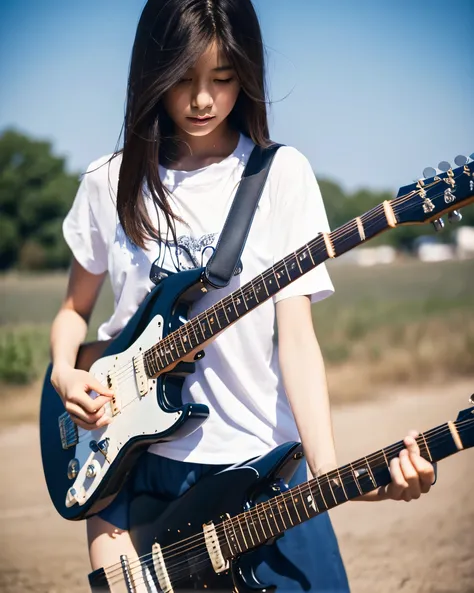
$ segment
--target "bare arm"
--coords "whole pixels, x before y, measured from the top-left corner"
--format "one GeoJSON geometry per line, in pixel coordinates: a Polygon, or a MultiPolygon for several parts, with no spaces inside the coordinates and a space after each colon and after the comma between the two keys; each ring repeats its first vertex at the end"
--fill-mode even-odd
{"type": "Polygon", "coordinates": [[[279,341],[279,360],[286,391],[301,439],[309,467],[313,475],[316,476],[337,467],[329,400],[323,357],[313,328],[310,299],[306,295],[284,299],[276,304],[279,341]]]}
{"type": "Polygon", "coordinates": [[[94,401],[88,396],[88,392],[92,389],[109,397],[113,393],[106,389],[88,373],[75,369],[76,361],[80,345],[86,337],[89,319],[105,278],[105,274],[95,275],[88,272],[73,258],[66,296],[58,313],[53,322],[51,330],[51,353],[53,364],[51,381],[63,400],[67,410],[79,425],[89,428],[102,416],[103,412],[100,408],[108,401],[108,397],[98,398],[94,401]]]}
{"type": "MultiPolygon", "coordinates": [[[[287,298],[276,305],[279,336],[279,355],[284,384],[302,442],[308,464],[313,475],[318,476],[337,467],[328,392],[323,359],[313,328],[310,299],[304,296],[287,298]]],[[[410,501],[429,491],[434,478],[433,466],[420,456],[419,449],[414,438],[415,433],[411,433],[405,439],[406,448],[390,463],[391,483],[385,487],[381,487],[353,500],[375,501],[389,499],[410,501]]]]}

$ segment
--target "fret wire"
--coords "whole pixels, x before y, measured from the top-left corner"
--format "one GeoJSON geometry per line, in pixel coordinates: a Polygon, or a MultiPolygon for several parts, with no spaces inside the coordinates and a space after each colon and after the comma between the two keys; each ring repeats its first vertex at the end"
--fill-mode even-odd
{"type": "Polygon", "coordinates": [[[208,327],[212,337],[214,334],[211,322],[210,322],[208,314],[208,309],[206,309],[203,313],[206,317],[208,323],[208,327]]]}
{"type": "Polygon", "coordinates": [[[151,357],[154,374],[157,374],[161,369],[159,363],[160,361],[158,357],[158,353],[155,345],[151,350],[151,357]]]}
{"type": "Polygon", "coordinates": [[[313,493],[312,484],[313,486],[316,482],[317,484],[317,479],[313,479],[311,483],[309,485],[309,489],[312,502],[314,505],[315,512],[319,513],[320,511],[316,498],[314,491],[313,493]]]}
{"type": "Polygon", "coordinates": [[[248,550],[249,547],[246,539],[245,536],[241,522],[241,519],[239,515],[237,517],[237,523],[241,531],[245,546],[248,550]]]}
{"type": "Polygon", "coordinates": [[[346,498],[346,500],[349,500],[349,498],[346,491],[344,486],[344,482],[341,476],[339,468],[336,469],[339,479],[339,481],[343,490],[344,494],[346,498]]]}
{"type": "Polygon", "coordinates": [[[261,537],[258,532],[258,527],[257,529],[254,517],[254,513],[250,510],[248,511],[247,511],[250,521],[256,537],[257,539],[257,545],[261,543],[262,543],[261,538],[261,537]]]}
{"type": "Polygon", "coordinates": [[[234,310],[236,314],[237,318],[241,317],[240,316],[237,310],[235,300],[234,302],[234,297],[231,297],[231,301],[234,308],[234,310]]]}
{"type": "Polygon", "coordinates": [[[334,494],[333,487],[332,489],[331,481],[328,474],[327,484],[328,483],[330,491],[331,491],[332,496],[334,500],[334,502],[337,506],[337,500],[334,494]]]}
{"type": "Polygon", "coordinates": [[[241,298],[247,311],[249,310],[249,308],[246,300],[245,295],[242,288],[240,290],[241,298]]]}
{"type": "MultiPolygon", "coordinates": [[[[365,462],[366,460],[367,467],[371,477],[371,478],[375,489],[377,486],[377,482],[374,476],[369,462],[367,458],[368,457],[364,457],[365,462]]],[[[377,461],[377,460],[378,459],[374,460],[377,461]]]]}
{"type": "Polygon", "coordinates": [[[237,523],[237,526],[240,530],[241,535],[242,533],[242,538],[245,546],[248,550],[248,546],[246,538],[245,540],[245,535],[241,522],[242,519],[239,514],[236,518],[235,516],[232,520],[236,523],[237,523]]]}
{"type": "Polygon", "coordinates": [[[158,370],[158,372],[165,368],[166,365],[164,364],[161,356],[159,352],[159,344],[155,347],[154,354],[154,358],[156,362],[156,366],[158,370]]]}
{"type": "MultiPolygon", "coordinates": [[[[302,498],[304,508],[308,518],[311,518],[311,516],[308,511],[306,502],[305,495],[304,496],[301,489],[301,485],[298,485],[298,487],[300,494],[301,500],[302,498]]],[[[309,488],[311,492],[311,487],[309,483],[309,488]]]]}
{"type": "Polygon", "coordinates": [[[315,478],[316,483],[319,488],[324,504],[326,507],[326,509],[330,509],[329,508],[325,499],[320,483],[318,478],[315,478]]]}
{"type": "Polygon", "coordinates": [[[360,494],[362,495],[363,493],[360,487],[360,485],[358,481],[358,477],[356,476],[355,471],[352,465],[352,463],[349,464],[349,465],[353,475],[355,483],[360,494]]]}
{"type": "MultiPolygon", "coordinates": [[[[189,323],[195,337],[196,341],[196,346],[198,346],[200,342],[197,335],[195,326],[194,325],[192,322],[192,320],[191,320],[186,323],[189,323]]],[[[194,347],[192,344],[192,339],[191,342],[192,349],[194,349],[194,347]]]]}
{"type": "Polygon", "coordinates": [[[226,521],[229,522],[231,526],[234,533],[234,537],[237,547],[237,551],[242,554],[243,550],[240,544],[239,540],[237,536],[237,533],[235,529],[234,521],[230,518],[226,521]]]}
{"type": "Polygon", "coordinates": [[[231,556],[234,556],[234,551],[232,550],[231,541],[229,538],[226,527],[225,526],[225,522],[224,520],[223,526],[223,530],[227,545],[231,556]]]}
{"type": "Polygon", "coordinates": [[[183,337],[183,341],[185,344],[189,344],[190,348],[189,352],[193,350],[192,341],[191,337],[189,333],[187,324],[185,324],[178,330],[185,335],[183,337]],[[187,339],[185,341],[184,338],[185,338],[187,339]]]}
{"type": "MultiPolygon", "coordinates": [[[[253,514],[255,510],[256,510],[256,514],[258,519],[259,520],[262,532],[265,539],[266,540],[270,538],[266,534],[260,514],[259,509],[251,509],[253,514]]],[[[265,510],[263,509],[262,509],[263,511],[265,510]]],[[[266,516],[265,517],[266,519],[266,516]]]]}
{"type": "Polygon", "coordinates": [[[274,501],[275,501],[276,506],[280,515],[283,526],[286,531],[287,528],[286,523],[285,523],[281,509],[277,499],[280,497],[278,496],[271,500],[274,501]]]}
{"type": "Polygon", "coordinates": [[[433,462],[430,450],[427,443],[425,436],[422,432],[420,436],[421,436],[424,442],[426,449],[427,452],[429,457],[430,462],[433,462]]]}
{"type": "Polygon", "coordinates": [[[289,493],[291,497],[293,506],[296,512],[298,519],[299,523],[300,522],[301,524],[302,520],[298,511],[297,504],[293,496],[292,489],[291,490],[290,488],[289,493]]]}
{"type": "Polygon", "coordinates": [[[382,447],[381,451],[384,457],[385,463],[387,466],[387,468],[389,468],[389,464],[390,465],[384,449],[382,447]]]}
{"type": "MultiPolygon", "coordinates": [[[[204,341],[206,341],[210,338],[207,336],[208,329],[210,331],[209,323],[207,321],[207,325],[206,326],[207,317],[204,312],[198,316],[199,321],[198,322],[201,333],[204,341]]],[[[210,337],[212,337],[212,333],[211,331],[211,335],[210,337]]]]}
{"type": "Polygon", "coordinates": [[[260,274],[260,276],[262,280],[266,293],[267,293],[267,297],[270,297],[270,294],[269,294],[263,274],[260,274]]]}
{"type": "Polygon", "coordinates": [[[169,335],[171,344],[174,345],[174,351],[177,353],[178,357],[178,358],[182,356],[179,352],[179,349],[176,340],[175,332],[174,331],[170,334],[169,335]]]}
{"type": "MultiPolygon", "coordinates": [[[[271,533],[271,536],[274,536],[273,530],[270,522],[267,516],[265,507],[263,506],[262,505],[263,514],[264,512],[265,519],[267,523],[271,533]]],[[[270,509],[271,511],[271,506],[270,509]]]]}
{"type": "MultiPolygon", "coordinates": [[[[199,330],[205,342],[206,338],[202,329],[201,322],[201,314],[200,314],[189,321],[195,325],[196,328],[199,328],[199,330]]],[[[199,340],[198,335],[196,332],[196,336],[197,342],[196,346],[198,346],[201,344],[201,340],[199,340]]]]}
{"type": "Polygon", "coordinates": [[[294,524],[292,520],[291,515],[288,508],[286,501],[286,497],[285,494],[282,494],[282,499],[284,503],[289,520],[293,527],[294,524]]]}
{"type": "Polygon", "coordinates": [[[273,274],[276,282],[279,289],[281,288],[275,268],[275,266],[273,266],[272,269],[273,274]]]}
{"type": "Polygon", "coordinates": [[[251,281],[251,285],[253,292],[253,293],[255,297],[256,302],[259,303],[259,302],[255,288],[253,284],[253,280],[251,281]]]}
{"type": "Polygon", "coordinates": [[[303,271],[299,262],[299,259],[296,253],[297,252],[294,252],[295,258],[301,275],[302,273],[303,275],[303,271]]]}
{"type": "Polygon", "coordinates": [[[183,354],[187,354],[186,348],[183,341],[181,333],[181,328],[179,328],[177,332],[179,338],[183,349],[183,354]]]}
{"type": "Polygon", "coordinates": [[[151,347],[150,350],[146,350],[144,354],[144,358],[145,364],[148,369],[149,372],[146,373],[150,376],[152,376],[157,373],[156,372],[153,367],[153,359],[151,358],[149,353],[152,349],[151,347]]]}
{"type": "Polygon", "coordinates": [[[252,546],[255,547],[255,542],[253,537],[248,519],[248,512],[244,512],[243,515],[245,519],[245,523],[246,523],[250,538],[251,538],[252,542],[252,546]]]}
{"type": "Polygon", "coordinates": [[[161,340],[159,344],[161,345],[161,347],[160,356],[164,356],[166,364],[166,367],[169,366],[170,362],[169,364],[166,353],[166,348],[167,347],[163,348],[163,342],[166,340],[161,340]]]}
{"type": "Polygon", "coordinates": [[[149,359],[152,369],[154,375],[158,373],[163,367],[160,368],[159,363],[160,361],[158,357],[157,346],[157,345],[152,346],[147,352],[150,354],[149,359]]]}
{"type": "Polygon", "coordinates": [[[217,322],[220,330],[222,327],[219,320],[219,316],[216,310],[216,306],[215,305],[211,308],[213,308],[214,312],[217,322]]]}

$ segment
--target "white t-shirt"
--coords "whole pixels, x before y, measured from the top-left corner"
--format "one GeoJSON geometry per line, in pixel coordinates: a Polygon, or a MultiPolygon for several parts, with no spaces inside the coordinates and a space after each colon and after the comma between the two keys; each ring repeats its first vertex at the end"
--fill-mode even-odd
{"type": "MultiPolygon", "coordinates": [[[[235,151],[221,162],[190,172],[160,168],[161,179],[172,192],[172,208],[189,226],[176,222],[178,245],[170,248],[150,241],[148,251],[137,248],[127,238],[118,220],[115,200],[121,157],[116,157],[108,164],[109,156],[91,164],[82,181],[73,205],[64,222],[64,236],[75,257],[84,268],[94,274],[109,272],[115,299],[114,314],[99,328],[98,339],[115,337],[127,323],[153,285],[149,278],[151,264],[160,256],[161,267],[173,271],[203,266],[212,254],[233,199],[237,186],[254,145],[250,139],[242,135],[235,151]]],[[[203,403],[209,406],[210,417],[198,431],[183,439],[151,446],[150,451],[172,459],[213,464],[235,463],[265,453],[279,444],[291,440],[300,440],[284,389],[278,362],[278,347],[274,338],[275,302],[296,295],[311,295],[314,302],[329,296],[334,290],[325,266],[321,265],[288,286],[223,332],[206,349],[206,356],[196,364],[196,372],[186,378],[182,393],[183,401],[203,403]]],[[[300,152],[291,147],[281,147],[276,155],[257,209],[242,257],[243,271],[224,289],[210,292],[192,306],[191,317],[203,311],[315,237],[320,232],[327,232],[329,227],[321,195],[310,164],[300,152]]],[[[150,216],[157,223],[155,208],[147,196],[150,216]]],[[[167,228],[162,220],[161,229],[167,228]]]]}

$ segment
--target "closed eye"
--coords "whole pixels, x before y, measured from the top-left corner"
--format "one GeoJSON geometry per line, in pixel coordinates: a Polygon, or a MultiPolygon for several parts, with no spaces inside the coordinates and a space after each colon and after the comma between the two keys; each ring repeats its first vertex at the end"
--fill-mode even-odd
{"type": "Polygon", "coordinates": [[[225,79],[215,79],[215,81],[213,82],[227,84],[233,81],[235,79],[232,77],[225,79]]]}

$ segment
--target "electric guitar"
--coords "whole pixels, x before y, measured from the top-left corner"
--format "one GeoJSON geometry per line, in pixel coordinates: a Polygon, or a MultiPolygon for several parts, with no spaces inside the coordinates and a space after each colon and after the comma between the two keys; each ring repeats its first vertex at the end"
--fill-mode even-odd
{"type": "MultiPolygon", "coordinates": [[[[231,467],[212,476],[206,476],[181,497],[168,504],[150,502],[149,497],[138,497],[132,504],[132,519],[137,525],[131,534],[138,552],[147,551],[134,561],[122,555],[120,563],[92,572],[88,577],[92,592],[134,593],[158,591],[165,593],[181,590],[203,590],[212,587],[239,593],[274,592],[275,586],[258,582],[254,573],[241,564],[241,556],[273,540],[289,529],[345,502],[391,482],[389,464],[405,446],[402,440],[388,447],[290,489],[286,485],[291,478],[303,456],[300,443],[285,443],[264,456],[231,467]],[[149,505],[144,513],[144,504],[149,505]]],[[[422,457],[434,463],[460,451],[474,446],[474,407],[459,413],[458,418],[419,435],[416,440],[422,457]]],[[[474,394],[469,401],[474,404],[474,394]]]]}
{"type": "Polygon", "coordinates": [[[88,370],[101,382],[114,391],[114,396],[104,408],[114,421],[101,429],[87,431],[73,423],[51,383],[51,364],[46,372],[41,399],[40,420],[41,450],[45,477],[50,496],[58,512],[65,518],[73,520],[83,519],[100,511],[114,499],[138,456],[151,444],[180,438],[189,435],[201,426],[209,414],[208,406],[200,404],[182,404],[181,389],[186,375],[194,371],[194,358],[199,358],[206,343],[289,284],[328,259],[337,257],[389,229],[400,226],[432,222],[439,227],[441,215],[447,213],[451,220],[462,218],[458,210],[474,200],[474,154],[471,159],[456,156],[457,167],[401,188],[396,198],[386,201],[330,233],[321,233],[305,245],[192,319],[187,318],[193,302],[208,291],[203,268],[181,272],[165,279],[150,292],[120,335],[109,344],[94,363],[81,365],[81,351],[76,366],[88,370]]]}

